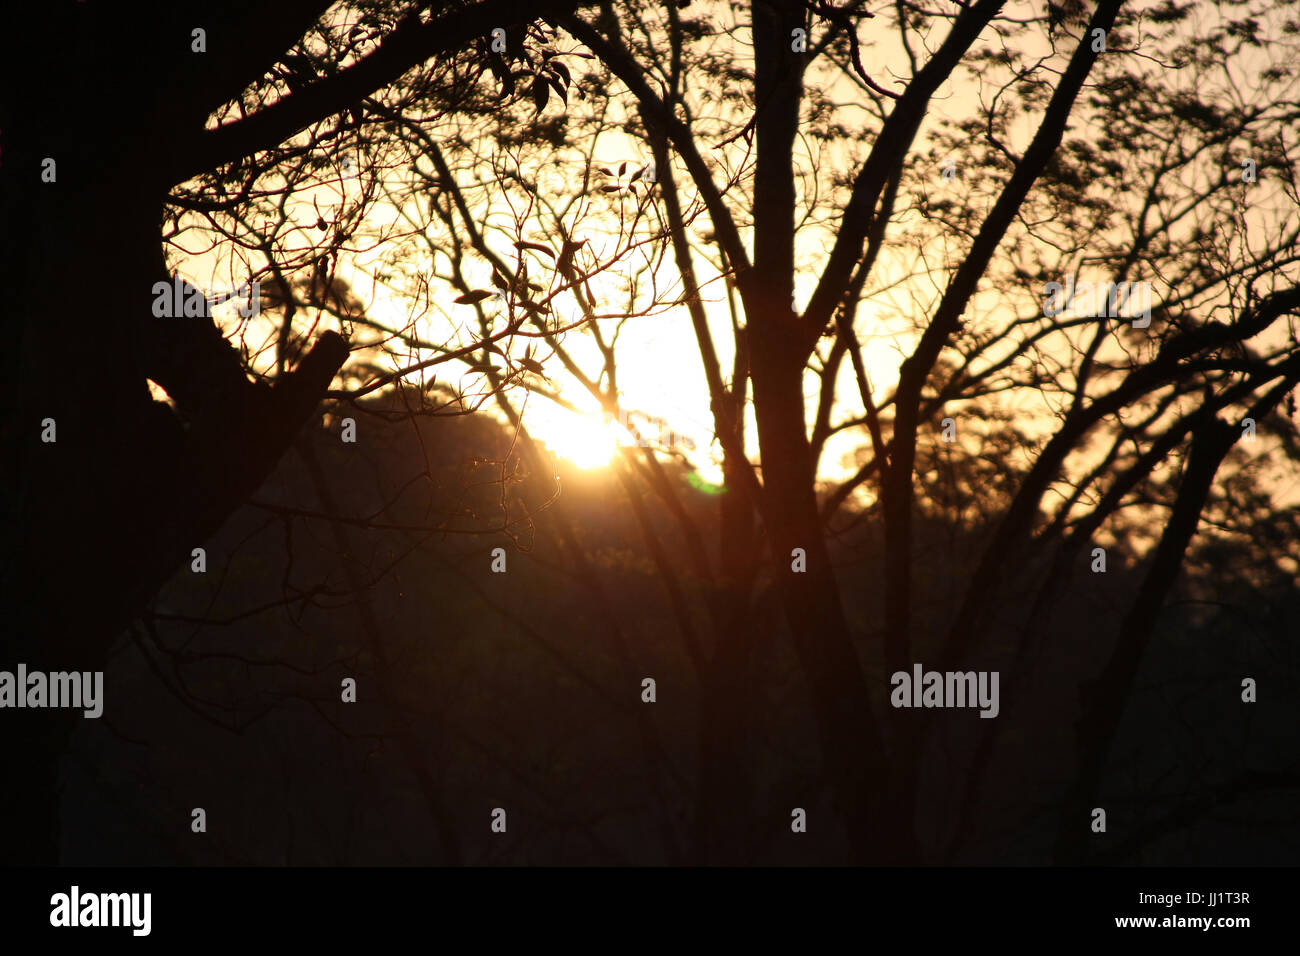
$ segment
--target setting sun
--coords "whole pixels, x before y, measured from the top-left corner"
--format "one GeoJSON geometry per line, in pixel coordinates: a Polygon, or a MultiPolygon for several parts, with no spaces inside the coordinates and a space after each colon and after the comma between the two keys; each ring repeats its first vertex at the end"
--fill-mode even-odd
{"type": "Polygon", "coordinates": [[[593,414],[566,413],[547,423],[544,440],[549,448],[581,469],[591,469],[609,465],[620,443],[618,425],[593,414]]]}

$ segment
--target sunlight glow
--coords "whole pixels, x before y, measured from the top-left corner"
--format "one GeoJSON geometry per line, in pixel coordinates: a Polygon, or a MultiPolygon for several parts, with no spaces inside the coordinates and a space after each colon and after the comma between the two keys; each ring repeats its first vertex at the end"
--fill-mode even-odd
{"type": "Polygon", "coordinates": [[[609,465],[621,442],[621,431],[616,422],[608,421],[598,415],[569,413],[549,421],[542,432],[543,440],[549,448],[581,469],[592,469],[609,465]]]}

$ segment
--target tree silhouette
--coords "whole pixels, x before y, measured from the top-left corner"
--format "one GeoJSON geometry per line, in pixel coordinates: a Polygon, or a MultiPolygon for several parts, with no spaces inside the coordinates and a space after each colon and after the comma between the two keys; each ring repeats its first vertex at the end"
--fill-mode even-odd
{"type": "MultiPolygon", "coordinates": [[[[165,628],[205,620],[150,605],[160,586],[267,481],[301,465],[288,499],[255,496],[249,508],[328,538],[304,590],[289,546],[283,599],[264,605],[303,616],[337,600],[355,620],[384,705],[379,734],[398,743],[449,862],[465,859],[442,741],[488,718],[468,706],[418,714],[386,606],[410,562],[484,563],[482,536],[565,569],[561,589],[524,579],[547,607],[581,594],[573,653],[548,656],[588,689],[633,686],[652,651],[697,707],[689,726],[667,729],[643,706],[617,718],[653,828],[670,863],[761,860],[790,809],[829,797],[827,832],[844,835],[841,860],[879,864],[990,858],[1030,791],[1049,793],[1012,859],[1125,859],[1189,825],[1219,798],[1295,784],[1276,740],[1253,766],[1151,807],[1115,786],[1129,727],[1154,713],[1140,679],[1191,602],[1216,585],[1187,558],[1287,567],[1290,512],[1270,497],[1265,465],[1293,474],[1294,427],[1279,411],[1300,379],[1294,326],[1300,203],[1287,134],[1296,116],[1293,4],[1019,4],[982,0],[938,10],[761,0],[748,4],[527,5],[486,0],[475,5],[242,8],[216,16],[160,7],[128,23],[88,9],[29,13],[14,35],[75,38],[73,63],[27,96],[7,95],[0,118],[6,222],[6,279],[46,294],[14,298],[20,345],[7,354],[5,435],[18,452],[7,499],[17,536],[6,567],[16,660],[87,670],[129,625],[144,653],[179,659],[165,628]],[[610,466],[627,508],[602,513],[597,483],[568,493],[528,415],[539,402],[603,411],[634,434],[610,466]],[[708,390],[701,443],[678,442],[684,414],[640,407],[623,386],[638,361],[635,330],[676,320],[677,363],[708,390]],[[154,285],[212,252],[226,287],[259,281],[266,316],[178,321],[151,312],[154,285]],[[890,674],[926,670],[1001,672],[1001,716],[890,707],[890,674]],[[350,455],[303,427],[325,402],[331,425],[353,416],[375,435],[408,434],[419,455],[376,444],[366,466],[412,471],[362,498],[350,455]],[[454,475],[430,429],[490,409],[508,429],[454,475]],[[134,64],[123,80],[139,105],[125,115],[94,77],[125,47],[155,51],[169,84],[134,64]],[[1116,822],[1120,849],[1090,844],[1089,813],[1111,796],[1134,805],[1150,836],[1116,822]],[[671,653],[648,639],[627,597],[680,641],[671,653]],[[642,154],[609,161],[609,141],[633,142],[642,154]],[[1222,534],[1267,528],[1249,547],[1222,534]],[[455,534],[477,542],[461,555],[444,549],[455,534]],[[57,422],[58,442],[41,442],[42,420],[57,422]]],[[[38,782],[5,795],[5,819],[45,820],[9,849],[48,859],[56,838],[50,794],[68,721],[29,711],[16,745],[38,782]]],[[[492,748],[544,810],[563,787],[527,767],[536,742],[492,748]]],[[[540,655],[558,639],[503,592],[471,605],[502,616],[540,655]]],[[[1269,572],[1249,586],[1285,609],[1285,587],[1269,572]]],[[[594,823],[584,828],[595,858],[621,858],[594,823]]]]}
{"type": "MultiPolygon", "coordinates": [[[[5,472],[6,525],[15,530],[5,566],[6,607],[18,609],[8,628],[13,659],[53,668],[100,669],[110,644],[175,568],[262,482],[319,402],[348,354],[347,341],[333,330],[321,331],[293,368],[268,381],[250,381],[237,354],[210,320],[154,317],[154,283],[171,279],[162,240],[178,238],[176,210],[223,219],[241,241],[288,268],[273,223],[237,219],[298,186],[319,148],[359,142],[381,120],[358,107],[362,98],[420,69],[410,94],[452,101],[486,66],[457,60],[495,28],[510,29],[518,49],[528,23],[547,12],[571,7],[490,0],[471,6],[362,5],[349,16],[335,16],[327,3],[288,3],[269,11],[251,3],[210,8],[149,3],[124,14],[95,3],[18,10],[7,42],[0,178],[5,225],[4,280],[14,289],[42,289],[39,295],[16,295],[7,311],[15,336],[6,354],[4,437],[17,463],[5,472]],[[18,47],[38,42],[60,52],[59,67],[35,77],[18,47]],[[185,426],[149,394],[148,379],[160,385],[187,416],[185,426]],[[55,422],[55,442],[40,440],[46,419],[55,422]]],[[[67,723],[36,711],[4,724],[19,762],[31,768],[31,788],[8,788],[0,810],[16,824],[7,847],[20,858],[51,855],[54,763],[67,723]]],[[[334,240],[345,242],[349,225],[335,225],[334,240]]],[[[233,286],[256,278],[232,274],[233,286]]]]}
{"type": "MultiPolygon", "coordinates": [[[[1144,484],[1171,463],[1178,476],[1146,569],[1096,677],[1086,671],[1076,770],[1060,809],[1057,860],[1078,861],[1087,853],[1087,822],[1140,661],[1219,471],[1246,418],[1265,420],[1296,385],[1297,362],[1286,322],[1300,301],[1294,282],[1295,197],[1291,161],[1275,134],[1294,110],[1291,69],[1260,50],[1261,20],[1225,14],[1186,33],[1191,7],[1097,4],[1087,18],[1051,17],[1051,45],[1042,45],[1042,19],[1014,19],[1001,2],[975,3],[948,14],[905,13],[896,24],[905,77],[890,84],[863,67],[858,35],[869,14],[778,2],[684,18],[561,18],[635,98],[656,163],[685,296],[692,308],[736,519],[720,521],[720,573],[742,576],[721,619],[740,622],[719,635],[704,665],[704,698],[720,711],[736,704],[735,656],[750,627],[753,535],[758,530],[809,691],[826,771],[858,860],[914,861],[935,852],[917,834],[921,776],[932,757],[939,720],[928,711],[880,711],[844,615],[841,583],[831,565],[815,479],[848,356],[862,411],[846,426],[866,432],[872,457],[827,502],[842,506],[856,486],[868,486],[884,527],[879,649],[887,673],[922,659],[942,670],[965,669],[1031,628],[1021,610],[1050,607],[1049,593],[1074,586],[1069,558],[1144,492],[1144,484]],[[1017,442],[1025,468],[1006,476],[1007,499],[978,558],[955,581],[948,606],[922,625],[914,587],[922,557],[916,524],[920,450],[945,413],[970,423],[972,401],[1019,393],[1039,395],[1054,423],[1039,439],[1017,442]],[[679,188],[707,209],[719,251],[712,268],[727,272],[736,291],[736,366],[728,382],[700,308],[695,255],[672,216],[679,188]],[[910,267],[912,332],[892,391],[878,399],[862,356],[860,306],[881,299],[910,267]],[[1113,284],[1159,277],[1149,330],[1108,291],[1102,308],[1046,309],[1038,290],[1084,267],[1113,284]],[[844,180],[814,191],[808,172],[829,140],[861,155],[844,180]],[[937,94],[968,74],[988,96],[957,117],[931,116],[937,94]],[[856,135],[826,93],[836,81],[851,84],[868,119],[856,135]],[[703,51],[733,30],[753,41],[753,59],[719,63],[703,51]],[[1233,64],[1249,59],[1253,90],[1244,98],[1223,81],[1233,64]],[[758,440],[756,470],[741,446],[743,409],[752,408],[758,440]],[[804,266],[798,239],[810,231],[826,244],[818,267],[804,266]],[[741,115],[705,111],[711,89],[742,104],[741,115]],[[1246,167],[1271,170],[1272,188],[1256,195],[1246,167]],[[816,282],[802,309],[790,307],[805,274],[816,282]],[[721,143],[741,154],[730,167],[708,156],[721,143]],[[811,374],[822,388],[815,411],[804,401],[811,374]],[[807,554],[806,571],[790,571],[796,548],[807,554]],[[797,30],[821,32],[802,53],[797,30]],[[1020,569],[1050,569],[1026,583],[1020,569]],[[944,153],[957,165],[940,173],[944,153]]],[[[722,831],[744,775],[735,767],[716,771],[721,795],[700,805],[710,833],[722,831]]],[[[723,742],[712,750],[721,766],[733,749],[723,742]]],[[[873,23],[877,49],[888,35],[873,23]]]]}

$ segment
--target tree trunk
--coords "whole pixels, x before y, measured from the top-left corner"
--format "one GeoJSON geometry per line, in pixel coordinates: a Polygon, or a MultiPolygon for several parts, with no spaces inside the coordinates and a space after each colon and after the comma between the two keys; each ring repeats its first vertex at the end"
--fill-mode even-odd
{"type": "MultiPolygon", "coordinates": [[[[103,671],[110,646],[163,583],[270,472],[348,354],[342,338],[327,332],[295,373],[270,388],[252,385],[210,319],[153,317],[153,284],[167,278],[159,227],[166,193],[169,131],[152,112],[121,103],[122,92],[72,64],[51,84],[33,83],[32,96],[6,101],[3,163],[0,167],[0,217],[5,223],[0,279],[6,289],[9,341],[3,370],[4,518],[11,535],[1,576],[7,619],[0,668],[24,663],[32,670],[103,671]],[[161,382],[190,413],[188,428],[148,391],[147,377],[161,382]]],[[[0,744],[32,761],[8,789],[0,841],[28,862],[55,862],[57,853],[55,772],[75,717],[0,712],[0,744]]],[[[171,121],[180,130],[192,112],[182,108],[171,121]]],[[[114,707],[114,688],[105,687],[105,712],[114,707]]]]}
{"type": "Polygon", "coordinates": [[[765,497],[763,512],[778,590],[792,634],[795,650],[812,696],[824,764],[836,807],[850,835],[851,852],[856,861],[884,864],[915,862],[917,855],[912,806],[903,804],[890,784],[889,769],[878,721],[873,713],[860,662],[852,642],[825,541],[814,491],[812,462],[805,424],[801,358],[777,334],[753,337],[753,378],[765,497]],[[794,549],[802,549],[806,557],[806,571],[792,570],[794,549]]]}

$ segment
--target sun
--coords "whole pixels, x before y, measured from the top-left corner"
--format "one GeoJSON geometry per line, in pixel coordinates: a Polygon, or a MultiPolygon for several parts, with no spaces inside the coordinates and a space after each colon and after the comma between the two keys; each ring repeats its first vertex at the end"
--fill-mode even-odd
{"type": "Polygon", "coordinates": [[[539,432],[546,445],[558,455],[584,470],[608,466],[616,453],[620,443],[617,425],[601,416],[585,413],[568,413],[549,421],[539,432]]]}

